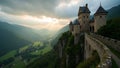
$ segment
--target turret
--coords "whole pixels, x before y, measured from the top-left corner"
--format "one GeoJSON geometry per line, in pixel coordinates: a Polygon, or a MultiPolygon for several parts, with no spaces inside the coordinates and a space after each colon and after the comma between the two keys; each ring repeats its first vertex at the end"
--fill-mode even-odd
{"type": "Polygon", "coordinates": [[[70,21],[69,26],[70,32],[74,31],[73,30],[73,26],[72,21],[70,21]]]}
{"type": "Polygon", "coordinates": [[[108,12],[100,5],[96,12],[95,11],[94,18],[95,19],[94,26],[94,32],[97,32],[98,29],[103,26],[106,25],[106,16],[108,12]]]}
{"type": "Polygon", "coordinates": [[[86,4],[86,5],[79,8],[78,16],[79,24],[80,22],[80,27],[81,31],[89,31],[89,23],[90,11],[88,8],[88,4],[86,4]]]}

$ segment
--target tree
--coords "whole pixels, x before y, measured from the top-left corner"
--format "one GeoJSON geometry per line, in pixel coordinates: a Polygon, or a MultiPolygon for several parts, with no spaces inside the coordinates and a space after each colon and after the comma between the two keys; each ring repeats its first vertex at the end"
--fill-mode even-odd
{"type": "Polygon", "coordinates": [[[108,37],[115,39],[116,39],[120,40],[120,18],[118,18],[114,19],[108,20],[106,25],[100,28],[97,32],[98,34],[108,37]]]}

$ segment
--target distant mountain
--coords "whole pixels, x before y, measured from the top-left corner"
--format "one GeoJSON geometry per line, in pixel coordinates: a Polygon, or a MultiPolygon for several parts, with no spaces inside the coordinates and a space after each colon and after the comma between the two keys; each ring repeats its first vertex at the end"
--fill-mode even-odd
{"type": "Polygon", "coordinates": [[[60,34],[69,30],[69,25],[67,25],[65,26],[59,30],[56,34],[56,35],[60,34]]]}
{"type": "Polygon", "coordinates": [[[56,32],[57,33],[53,36],[52,45],[55,45],[56,44],[58,40],[64,32],[65,32],[69,30],[69,25],[67,25],[65,26],[56,32]]]}
{"type": "Polygon", "coordinates": [[[49,35],[48,32],[51,33],[49,31],[42,29],[44,30],[36,30],[29,28],[18,25],[13,24],[9,24],[5,22],[0,22],[0,56],[6,53],[11,50],[19,48],[25,45],[35,41],[46,41],[46,39],[49,39],[49,35]]]}
{"type": "Polygon", "coordinates": [[[31,43],[28,41],[18,37],[16,34],[11,31],[9,31],[11,30],[6,28],[9,28],[11,26],[12,28],[12,25],[6,23],[0,22],[0,56],[6,53],[11,50],[18,48],[26,44],[31,43]]]}
{"type": "Polygon", "coordinates": [[[108,18],[108,20],[114,18],[118,18],[119,17],[120,19],[120,5],[113,7],[112,8],[108,10],[107,20],[108,18]]]}

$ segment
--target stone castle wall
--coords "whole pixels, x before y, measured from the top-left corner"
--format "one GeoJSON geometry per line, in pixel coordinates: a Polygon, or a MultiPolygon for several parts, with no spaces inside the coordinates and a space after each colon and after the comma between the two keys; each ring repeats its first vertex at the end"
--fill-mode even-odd
{"type": "Polygon", "coordinates": [[[80,24],[81,29],[80,27],[81,31],[89,31],[89,25],[90,17],[89,19],[90,15],[89,13],[82,13],[79,17],[78,15],[78,19],[80,24]]]}
{"type": "Polygon", "coordinates": [[[77,25],[72,26],[74,27],[72,33],[74,35],[75,37],[75,35],[80,33],[80,27],[81,26],[77,25]]]}
{"type": "Polygon", "coordinates": [[[104,44],[113,48],[117,51],[120,52],[120,41],[118,40],[117,40],[110,38],[99,35],[92,33],[91,34],[91,35],[99,40],[104,43],[104,44]]]}
{"type": "Polygon", "coordinates": [[[103,26],[106,25],[106,15],[97,15],[99,16],[94,16],[95,21],[94,24],[94,32],[97,32],[98,29],[103,26]]]}
{"type": "Polygon", "coordinates": [[[101,68],[110,68],[111,66],[111,57],[109,53],[109,49],[105,46],[107,45],[105,45],[101,42],[95,38],[87,34],[85,34],[85,50],[84,48],[85,52],[84,50],[85,54],[84,52],[85,56],[84,55],[85,59],[89,58],[92,54],[93,50],[96,50],[98,53],[100,57],[100,64],[96,67],[101,68]]]}

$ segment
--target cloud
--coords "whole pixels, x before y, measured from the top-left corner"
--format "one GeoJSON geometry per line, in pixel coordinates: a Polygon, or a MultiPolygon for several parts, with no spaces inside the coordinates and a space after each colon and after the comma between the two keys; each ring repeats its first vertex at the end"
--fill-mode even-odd
{"type": "Polygon", "coordinates": [[[104,8],[108,9],[114,6],[115,5],[116,5],[120,4],[120,1],[118,0],[114,1],[108,0],[91,0],[93,1],[89,0],[0,0],[0,3],[1,11],[11,14],[19,15],[24,14],[22,15],[26,14],[35,16],[39,17],[40,16],[57,17],[58,18],[68,18],[77,17],[77,13],[78,13],[79,6],[82,6],[86,4],[87,2],[89,6],[89,7],[92,12],[92,14],[96,11],[100,4],[100,2],[101,2],[104,8]]]}
{"type": "Polygon", "coordinates": [[[15,15],[21,14],[19,15],[24,14],[26,14],[36,16],[46,15],[49,16],[54,16],[54,12],[53,14],[54,10],[54,7],[57,5],[58,1],[56,0],[48,0],[50,1],[46,0],[1,0],[0,2],[1,10],[4,12],[12,14],[17,14],[15,15]]]}
{"type": "Polygon", "coordinates": [[[56,18],[44,16],[39,17],[27,15],[13,15],[2,12],[0,12],[0,21],[4,21],[12,24],[15,24],[24,26],[36,29],[43,29],[54,30],[54,31],[58,30],[69,23],[69,19],[56,18]]]}
{"type": "Polygon", "coordinates": [[[112,7],[120,4],[120,0],[114,0],[116,1],[110,0],[0,0],[0,20],[13,23],[18,24],[29,27],[36,28],[41,28],[54,29],[58,29],[64,26],[70,22],[68,21],[75,19],[73,18],[77,18],[78,11],[80,6],[85,6],[86,3],[88,3],[88,6],[91,12],[91,14],[94,14],[100,5],[100,1],[102,5],[105,9],[109,9],[112,8],[112,7]]]}

